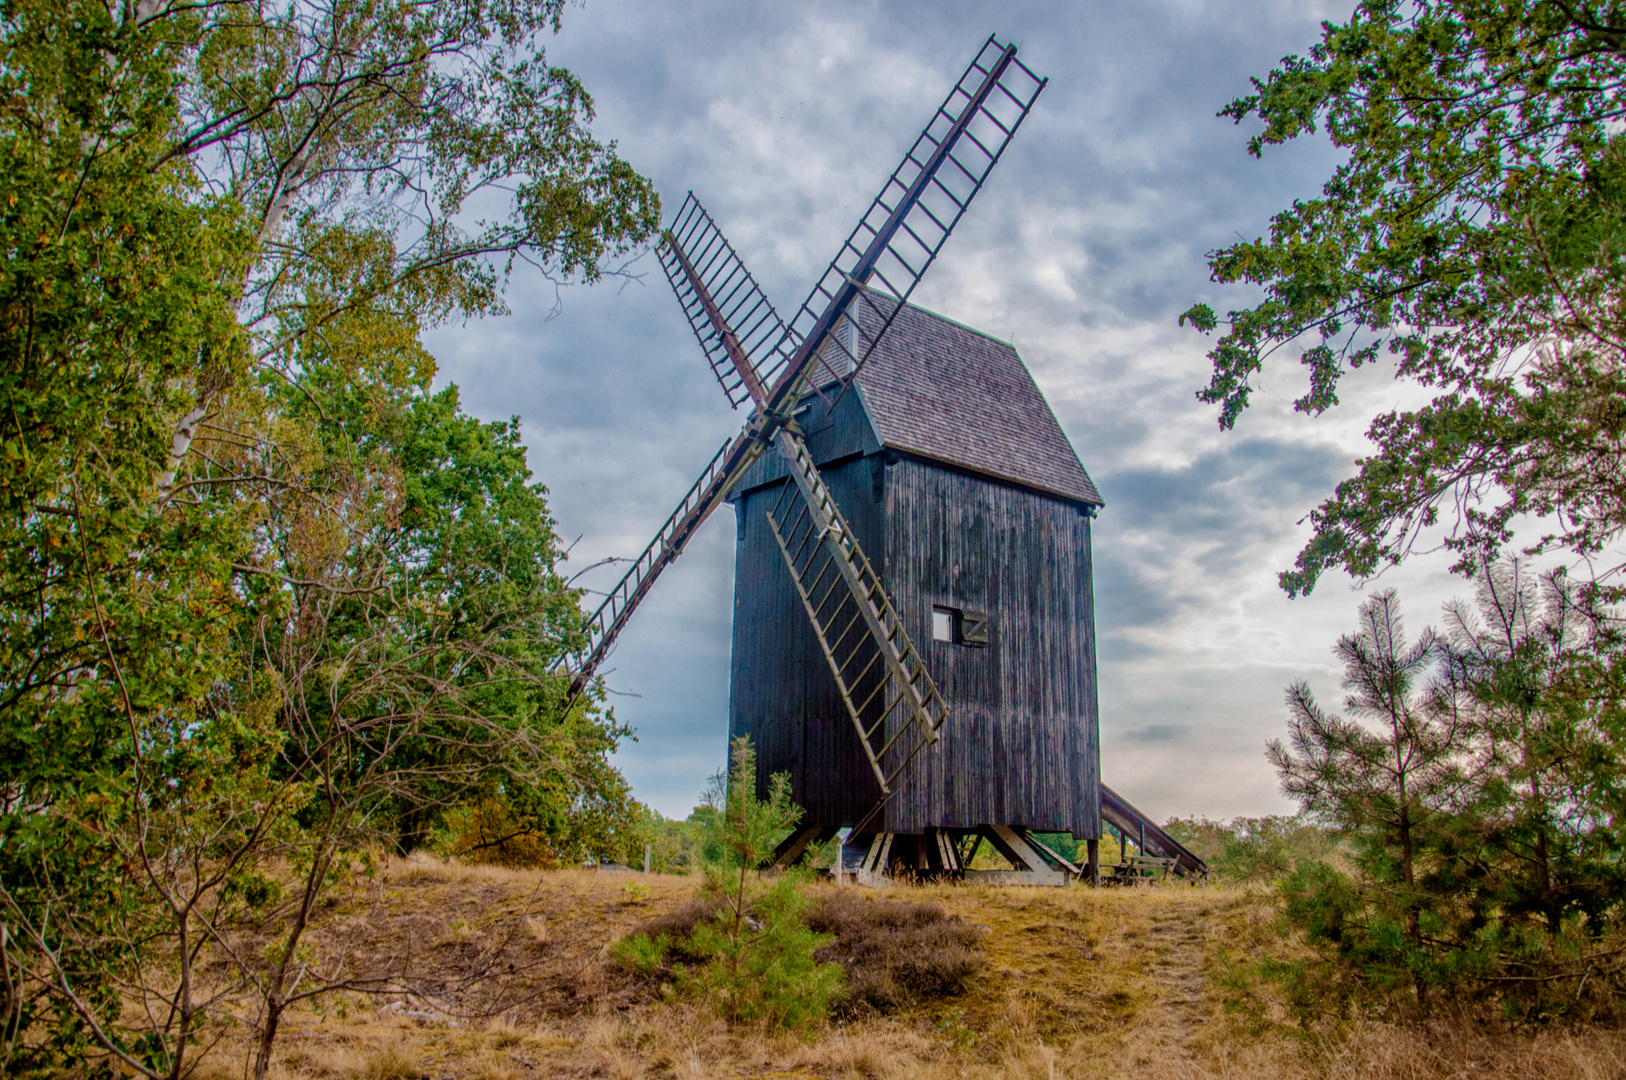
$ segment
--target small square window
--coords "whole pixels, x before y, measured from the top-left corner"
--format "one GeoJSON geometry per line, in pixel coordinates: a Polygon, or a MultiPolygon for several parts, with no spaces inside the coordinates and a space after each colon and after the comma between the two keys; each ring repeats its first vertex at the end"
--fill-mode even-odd
{"type": "Polygon", "coordinates": [[[932,637],[934,641],[956,644],[969,647],[988,647],[990,640],[989,619],[986,613],[941,606],[934,606],[932,614],[932,637]]]}

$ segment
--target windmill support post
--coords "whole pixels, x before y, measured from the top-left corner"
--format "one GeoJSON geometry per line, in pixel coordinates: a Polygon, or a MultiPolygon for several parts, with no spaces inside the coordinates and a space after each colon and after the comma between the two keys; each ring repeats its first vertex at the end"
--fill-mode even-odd
{"type": "MultiPolygon", "coordinates": [[[[855,831],[844,840],[830,873],[841,883],[847,842],[864,853],[852,877],[860,884],[875,885],[898,875],[920,880],[952,879],[994,884],[1059,886],[1081,881],[1095,886],[1102,883],[1099,840],[1086,839],[1086,862],[1080,867],[1042,843],[1031,830],[1001,825],[985,825],[972,829],[928,829],[919,835],[855,831]],[[985,841],[1011,864],[1011,870],[977,870],[970,866],[985,841]]],[[[1117,793],[1102,785],[1102,812],[1109,829],[1118,833],[1121,856],[1110,880],[1115,882],[1165,874],[1204,880],[1209,872],[1207,864],[1117,793]],[[1146,840],[1137,857],[1127,855],[1128,824],[1132,823],[1146,840]]],[[[807,825],[792,832],[769,859],[768,867],[785,869],[842,831],[835,827],[807,825]]]]}

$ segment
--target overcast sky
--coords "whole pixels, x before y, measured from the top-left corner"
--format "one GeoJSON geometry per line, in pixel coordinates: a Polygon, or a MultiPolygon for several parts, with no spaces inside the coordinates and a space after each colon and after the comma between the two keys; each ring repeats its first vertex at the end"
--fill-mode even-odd
{"type": "MultiPolygon", "coordinates": [[[[1053,3],[772,3],[708,0],[687,4],[597,0],[571,9],[548,57],[578,73],[597,100],[596,130],[656,183],[670,213],[693,188],[780,310],[788,318],[990,31],[1019,45],[1021,59],[1051,83],[913,301],[1016,344],[1106,501],[1095,536],[1103,779],[1151,814],[1226,817],[1289,811],[1262,751],[1285,728],[1284,685],[1306,677],[1329,706],[1342,698],[1330,647],[1352,628],[1364,588],[1399,587],[1413,629],[1438,620],[1441,601],[1468,589],[1445,573],[1446,557],[1420,558],[1375,585],[1328,577],[1311,598],[1289,601],[1274,584],[1307,534],[1300,521],[1362,453],[1366,421],[1406,393],[1379,368],[1348,383],[1338,412],[1311,420],[1290,410],[1306,380],[1291,361],[1270,370],[1238,430],[1224,434],[1193,394],[1207,381],[1206,338],[1177,325],[1178,313],[1200,299],[1223,311],[1250,303],[1248,291],[1209,283],[1205,252],[1262,233],[1272,212],[1315,192],[1338,158],[1323,139],[1248,157],[1245,129],[1213,115],[1283,56],[1309,47],[1323,18],[1344,18],[1350,3],[1233,2],[1053,3]]],[[[487,419],[521,415],[531,458],[578,569],[605,555],[635,556],[743,415],[729,409],[652,255],[632,266],[641,279],[561,292],[535,277],[514,277],[510,316],[434,331],[429,343],[470,411],[487,419]]],[[[659,582],[604,669],[616,714],[638,733],[617,758],[639,797],[669,816],[685,816],[725,756],[734,521],[721,511],[659,582]]],[[[616,575],[601,571],[586,580],[605,588],[616,575]]]]}

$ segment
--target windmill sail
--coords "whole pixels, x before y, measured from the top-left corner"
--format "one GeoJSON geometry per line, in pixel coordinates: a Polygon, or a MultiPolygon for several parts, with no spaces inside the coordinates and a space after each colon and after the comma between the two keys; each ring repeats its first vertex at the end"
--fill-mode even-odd
{"type": "Polygon", "coordinates": [[[801,512],[772,520],[799,590],[823,587],[825,570],[833,574],[872,643],[879,674],[853,678],[844,624],[837,635],[828,593],[809,612],[884,793],[922,746],[935,740],[948,712],[851,532],[846,529],[799,436],[784,426],[799,398],[831,381],[849,382],[879,341],[985,181],[1047,82],[1016,59],[1016,48],[990,37],[891,177],[787,327],[691,192],[661,240],[660,262],[730,403],[756,405],[746,429],[721,448],[656,535],[588,620],[586,644],[575,659],[569,698],[577,697],[658,575],[671,563],[772,439],[777,441],[795,476],[801,512]],[[846,313],[870,289],[889,298],[876,333],[866,334],[846,313]],[[851,695],[871,678],[879,680],[861,702],[851,695]],[[805,561],[816,548],[824,551],[821,560],[805,561]],[[831,333],[842,325],[855,328],[849,335],[831,333]]]}
{"type": "MultiPolygon", "coordinates": [[[[800,435],[781,425],[771,433],[796,482],[787,486],[769,519],[847,708],[883,793],[890,793],[891,785],[920,747],[936,740],[949,712],[870,564],[841,515],[800,435]],[[900,745],[910,748],[902,756],[892,753],[900,745]]],[[[725,358],[751,396],[764,406],[766,397],[726,311],[767,309],[758,322],[782,325],[730,246],[691,196],[678,216],[685,228],[669,230],[663,244],[662,260],[676,268],[667,274],[716,370],[725,358]],[[734,284],[734,292],[719,300],[707,287],[712,279],[734,284]]],[[[760,327],[746,332],[746,340],[764,340],[760,327]]]]}
{"type": "Polygon", "coordinates": [[[993,169],[1047,82],[1017,60],[1017,47],[990,37],[894,172],[797,313],[778,350],[784,355],[764,362],[765,369],[782,371],[770,394],[770,407],[778,408],[803,396],[808,386],[850,381],[888,328],[993,169]],[[874,335],[859,334],[851,347],[825,348],[826,340],[848,309],[871,289],[896,302],[876,308],[882,319],[874,335]]]}
{"type": "Polygon", "coordinates": [[[782,373],[787,351],[780,348],[787,334],[786,327],[744,265],[691,191],[661,240],[658,258],[726,395],[735,407],[748,403],[765,404],[768,389],[782,373]],[[766,370],[757,370],[752,357],[768,357],[772,362],[766,370]]]}
{"type": "Polygon", "coordinates": [[[576,699],[661,571],[675,559],[708,517],[723,503],[729,491],[762,452],[766,444],[749,428],[734,438],[725,442],[648,545],[587,620],[585,645],[575,658],[566,705],[576,699]]]}

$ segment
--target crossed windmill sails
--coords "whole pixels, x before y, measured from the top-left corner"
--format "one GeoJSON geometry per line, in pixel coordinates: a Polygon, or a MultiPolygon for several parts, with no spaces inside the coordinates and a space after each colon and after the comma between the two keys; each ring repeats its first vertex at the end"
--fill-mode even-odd
{"type": "Polygon", "coordinates": [[[661,239],[659,260],[730,403],[752,410],[743,429],[721,447],[660,530],[589,619],[587,644],[570,665],[572,700],[580,693],[661,571],[671,563],[760,455],[772,447],[783,457],[789,475],[768,520],[886,801],[917,752],[938,739],[949,712],[879,580],[825,484],[794,421],[794,411],[810,395],[833,402],[857,376],[998,161],[1046,83],[1017,59],[1017,47],[990,36],[877,196],[789,324],[780,318],[741,260],[691,192],[661,239]]]}

